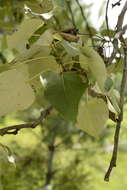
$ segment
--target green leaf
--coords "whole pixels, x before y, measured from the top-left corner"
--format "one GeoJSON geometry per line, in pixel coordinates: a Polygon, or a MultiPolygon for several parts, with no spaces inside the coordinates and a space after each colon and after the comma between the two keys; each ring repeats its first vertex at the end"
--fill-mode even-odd
{"type": "Polygon", "coordinates": [[[101,57],[100,56],[92,47],[84,46],[81,50],[83,54],[86,58],[86,60],[84,60],[84,64],[88,64],[89,69],[91,72],[91,73],[97,82],[99,87],[102,92],[106,92],[105,91],[104,87],[107,76],[107,73],[105,65],[101,57]]]}
{"type": "Polygon", "coordinates": [[[9,70],[10,66],[9,64],[0,64],[0,73],[5,71],[8,70],[9,70]]]}
{"type": "Polygon", "coordinates": [[[32,58],[40,57],[44,56],[48,56],[50,54],[51,48],[51,46],[50,48],[53,39],[52,34],[50,30],[48,30],[44,32],[34,44],[30,45],[30,47],[28,50],[25,45],[25,47],[19,55],[15,58],[15,62],[20,61],[21,61],[32,58]]]}
{"type": "Polygon", "coordinates": [[[115,114],[115,115],[117,119],[118,113],[113,106],[108,98],[107,97],[107,101],[108,109],[115,114]]]}
{"type": "Polygon", "coordinates": [[[31,81],[31,83],[35,88],[39,88],[43,86],[41,85],[40,80],[40,76],[43,72],[48,71],[58,71],[59,69],[59,67],[54,57],[52,56],[49,56],[45,57],[35,58],[35,61],[34,59],[32,60],[28,60],[28,68],[30,77],[30,81],[33,77],[34,80],[31,81]]]}
{"type": "Polygon", "coordinates": [[[40,76],[43,72],[53,70],[53,71],[57,71],[59,70],[59,66],[56,61],[54,57],[52,56],[43,56],[45,57],[41,56],[43,57],[36,57],[33,59],[29,59],[24,61],[20,63],[21,62],[17,62],[14,66],[11,67],[14,69],[16,69],[21,72],[25,75],[25,78],[27,75],[27,81],[29,81],[33,88],[36,90],[42,87],[40,80],[40,76]]]}
{"type": "Polygon", "coordinates": [[[29,107],[34,101],[34,94],[33,90],[29,84],[25,81],[23,74],[19,72],[15,69],[11,69],[13,70],[6,71],[1,73],[0,76],[0,103],[1,107],[0,112],[0,116],[16,111],[21,110],[23,110],[29,107]]]}
{"type": "Polygon", "coordinates": [[[42,57],[29,60],[27,60],[27,64],[29,65],[29,71],[31,76],[33,77],[38,74],[46,71],[54,70],[58,70],[58,68],[59,68],[57,63],[54,57],[52,56],[45,56],[47,57],[42,57]]]}
{"type": "Polygon", "coordinates": [[[88,85],[84,84],[82,80],[76,73],[72,72],[66,72],[62,74],[59,74],[55,72],[47,72],[43,74],[42,77],[44,83],[45,93],[44,91],[45,96],[48,100],[62,115],[66,120],[74,122],[76,121],[76,118],[78,110],[78,106],[80,99],[84,92],[87,86],[88,85]]]}
{"type": "Polygon", "coordinates": [[[36,0],[32,0],[30,1],[26,1],[26,5],[30,8],[31,8],[33,12],[40,13],[41,14],[42,13],[46,13],[52,10],[53,9],[53,5],[52,0],[40,0],[34,1],[36,0]]]}
{"type": "Polygon", "coordinates": [[[109,99],[112,105],[117,113],[118,115],[120,112],[119,101],[120,97],[119,92],[117,90],[113,89],[110,91],[109,91],[108,95],[108,99],[109,99]]]}
{"type": "Polygon", "coordinates": [[[55,0],[56,5],[61,7],[64,8],[65,8],[66,2],[66,0],[55,0]]]}
{"type": "Polygon", "coordinates": [[[112,89],[114,82],[113,84],[113,80],[109,77],[108,76],[105,82],[104,87],[107,92],[110,90],[111,90],[111,87],[112,89]]]}
{"type": "Polygon", "coordinates": [[[109,115],[108,110],[108,108],[106,104],[102,99],[94,98],[87,102],[81,102],[79,108],[78,116],[77,121],[77,127],[88,133],[90,135],[96,137],[98,137],[104,128],[107,120],[108,120],[109,115]]]}
{"type": "Polygon", "coordinates": [[[80,52],[75,46],[68,42],[64,40],[62,40],[61,43],[69,55],[74,56],[72,57],[79,55],[80,53],[80,52]]]}
{"type": "Polygon", "coordinates": [[[63,39],[62,37],[59,33],[55,33],[54,35],[53,33],[53,39],[60,41],[64,40],[63,39]]]}
{"type": "Polygon", "coordinates": [[[12,67],[12,69],[15,69],[19,72],[24,76],[24,80],[28,81],[30,76],[29,73],[29,69],[27,64],[20,64],[22,65],[17,65],[17,67],[15,66],[16,67],[12,67]]]}
{"type": "Polygon", "coordinates": [[[8,48],[11,49],[15,49],[20,52],[22,52],[26,47],[27,40],[28,40],[37,29],[39,26],[44,24],[41,19],[24,19],[17,29],[17,31],[11,35],[9,36],[7,36],[8,48]]]}
{"type": "Polygon", "coordinates": [[[46,24],[43,24],[43,25],[39,27],[29,39],[28,38],[29,45],[31,45],[37,41],[40,37],[48,28],[46,24]]]}
{"type": "Polygon", "coordinates": [[[88,72],[89,70],[89,61],[88,57],[87,57],[82,54],[80,54],[79,59],[80,64],[83,69],[88,72]]]}
{"type": "Polygon", "coordinates": [[[49,46],[45,46],[39,45],[36,43],[32,45],[30,49],[26,50],[26,49],[23,50],[21,54],[18,55],[15,59],[15,63],[20,61],[20,62],[31,58],[35,58],[44,56],[48,56],[49,55],[51,50],[49,46]]]}

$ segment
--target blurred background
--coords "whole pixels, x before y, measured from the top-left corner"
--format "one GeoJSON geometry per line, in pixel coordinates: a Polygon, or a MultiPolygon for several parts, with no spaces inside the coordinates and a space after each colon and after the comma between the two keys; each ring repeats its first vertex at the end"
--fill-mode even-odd
{"type": "MultiPolygon", "coordinates": [[[[127,186],[127,174],[126,176],[127,167],[127,103],[125,107],[124,119],[121,132],[117,166],[113,171],[109,183],[104,182],[103,178],[108,167],[112,153],[114,132],[116,124],[109,120],[105,129],[99,139],[90,136],[84,132],[67,123],[61,118],[54,114],[48,117],[40,126],[35,129],[24,129],[17,135],[7,135],[0,138],[0,143],[1,143],[9,147],[15,159],[15,164],[12,159],[9,163],[4,157],[3,150],[0,150],[0,190],[92,190],[116,190],[125,189],[127,186]]],[[[63,1],[57,0],[57,5],[62,9],[56,13],[55,18],[56,22],[54,27],[61,30],[69,27],[73,27],[72,18],[69,7],[71,4],[71,8],[74,15],[76,26],[81,33],[87,33],[87,24],[88,22],[93,35],[108,37],[106,31],[105,14],[107,0],[97,1],[99,0],[80,0],[86,20],[82,17],[80,8],[74,0],[69,4],[63,3],[63,1]]],[[[39,116],[40,110],[46,102],[41,102],[41,91],[39,95],[40,100],[33,105],[30,109],[25,112],[14,113],[3,117],[0,120],[0,127],[4,127],[16,124],[20,124],[26,122],[30,122],[34,120],[39,116]]],[[[115,30],[115,26],[117,21],[117,17],[125,1],[123,0],[120,7],[114,7],[112,10],[112,4],[115,1],[110,1],[108,14],[109,18],[110,33],[112,36],[112,31],[115,30]]],[[[119,89],[121,77],[121,62],[118,67],[114,72],[114,77],[116,89],[119,89]]],[[[102,43],[98,40],[97,43],[101,46],[102,43]]],[[[84,41],[89,37],[83,36],[84,41]]]]}

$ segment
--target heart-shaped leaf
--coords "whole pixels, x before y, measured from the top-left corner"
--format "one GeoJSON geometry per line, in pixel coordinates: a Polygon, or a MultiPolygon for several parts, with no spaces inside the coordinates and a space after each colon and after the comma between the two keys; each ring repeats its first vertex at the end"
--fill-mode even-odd
{"type": "Polygon", "coordinates": [[[82,96],[87,86],[77,74],[73,72],[66,72],[62,74],[61,74],[54,72],[47,72],[42,75],[45,88],[45,96],[48,100],[63,116],[66,120],[69,120],[75,122],[76,120],[78,110],[78,106],[80,99],[82,96]]]}
{"type": "Polygon", "coordinates": [[[87,102],[81,102],[79,108],[78,116],[77,121],[77,127],[83,130],[92,136],[98,137],[104,128],[107,120],[108,120],[109,115],[108,110],[108,108],[105,102],[101,99],[97,98],[94,98],[87,102]]]}
{"type": "Polygon", "coordinates": [[[29,84],[25,81],[26,79],[23,74],[19,72],[15,69],[13,69],[1,73],[0,76],[0,103],[1,107],[0,112],[0,116],[16,111],[21,110],[23,110],[29,107],[33,102],[35,97],[34,98],[34,94],[33,90],[29,84]]]}

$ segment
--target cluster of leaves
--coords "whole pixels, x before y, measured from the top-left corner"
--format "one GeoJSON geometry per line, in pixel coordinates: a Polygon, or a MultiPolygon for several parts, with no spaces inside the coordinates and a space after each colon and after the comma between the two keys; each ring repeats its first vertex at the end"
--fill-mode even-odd
{"type": "MultiPolygon", "coordinates": [[[[87,173],[86,159],[84,163],[83,162],[86,157],[90,160],[97,150],[93,146],[95,146],[95,140],[92,136],[97,137],[103,132],[100,140],[105,152],[107,152],[106,147],[103,147],[104,139],[111,131],[111,129],[104,130],[107,120],[110,119],[116,122],[120,112],[119,102],[120,98],[118,81],[120,81],[124,54],[121,44],[119,43],[118,52],[111,65],[107,65],[110,58],[106,46],[113,45],[112,38],[114,39],[115,31],[107,31],[102,27],[98,33],[95,29],[91,27],[91,23],[85,17],[80,9],[73,0],[27,0],[25,1],[12,0],[8,1],[0,1],[0,12],[1,16],[0,21],[0,98],[1,107],[0,112],[0,117],[3,118],[8,114],[15,112],[20,114],[20,118],[28,122],[34,119],[33,116],[36,111],[51,105],[55,108],[44,124],[45,129],[37,135],[37,139],[43,139],[43,142],[39,143],[33,152],[26,150],[27,154],[22,156],[21,161],[19,160],[21,155],[16,156],[17,165],[22,167],[17,169],[11,185],[10,178],[12,171],[9,167],[3,169],[7,171],[9,177],[5,176],[4,171],[1,175],[5,189],[21,189],[27,189],[28,185],[30,189],[36,189],[45,185],[44,190],[55,188],[56,189],[76,189],[74,190],[84,189],[84,185],[89,184],[89,172],[87,173]],[[65,152],[70,148],[67,154],[68,163],[65,159],[63,166],[60,161],[66,157],[59,148],[60,146],[65,152]],[[22,184],[18,181],[17,176],[21,178],[23,182],[22,184]],[[43,143],[43,153],[39,150],[43,143]],[[26,168],[26,172],[22,172],[22,168],[26,168]],[[89,148],[93,140],[92,146],[92,150],[89,148]],[[83,132],[87,132],[90,136],[83,132]],[[33,110],[32,114],[29,113],[33,110]]],[[[1,157],[6,161],[12,162],[14,165],[15,160],[10,150],[5,145],[1,144],[1,157]]],[[[97,163],[94,159],[92,163],[98,170],[98,168],[104,171],[105,166],[97,163]]],[[[27,145],[34,139],[27,137],[30,141],[23,138],[27,145]]],[[[101,158],[104,154],[101,151],[101,158]]],[[[109,145],[109,150],[113,145],[109,145]]],[[[17,147],[16,151],[21,150],[17,147]]],[[[1,165],[4,167],[3,160],[1,165]]],[[[21,140],[20,145],[23,145],[21,140]]],[[[20,137],[18,136],[20,142],[20,137]]]]}
{"type": "MultiPolygon", "coordinates": [[[[1,44],[0,85],[0,99],[1,105],[0,116],[13,112],[27,109],[32,105],[37,106],[38,101],[41,108],[42,106],[42,101],[44,106],[51,104],[66,121],[70,122],[91,135],[97,137],[105,126],[109,117],[115,122],[120,111],[119,106],[119,92],[114,89],[114,76],[106,67],[104,60],[92,46],[93,46],[94,39],[85,38],[86,42],[84,44],[84,39],[81,35],[77,35],[77,31],[74,29],[61,31],[62,27],[60,26],[61,16],[66,15],[63,19],[63,23],[69,26],[71,22],[69,15],[66,12],[66,1],[61,2],[53,1],[38,1],[25,1],[21,3],[14,1],[5,1],[2,5],[1,11],[7,9],[5,12],[9,13],[8,7],[11,7],[11,11],[15,10],[15,8],[20,11],[20,7],[27,6],[27,14],[23,14],[22,19],[17,21],[17,14],[15,18],[8,16],[11,20],[6,21],[7,16],[3,14],[6,18],[1,18],[4,24],[0,24],[2,26],[9,25],[13,26],[12,22],[16,23],[16,30],[12,35],[7,34],[1,35],[1,44]],[[41,13],[46,13],[51,16],[47,19],[41,13]],[[39,98],[41,93],[41,103],[39,98]]],[[[3,27],[2,30],[6,31],[3,27]]]]}

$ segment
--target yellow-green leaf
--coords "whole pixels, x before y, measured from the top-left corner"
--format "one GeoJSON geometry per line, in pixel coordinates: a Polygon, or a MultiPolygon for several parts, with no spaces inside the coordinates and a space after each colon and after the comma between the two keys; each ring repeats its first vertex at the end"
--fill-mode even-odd
{"type": "Polygon", "coordinates": [[[64,47],[68,54],[74,57],[75,56],[79,55],[80,53],[79,49],[74,46],[73,44],[68,42],[69,41],[63,40],[62,39],[61,43],[63,47],[64,47]]]}
{"type": "Polygon", "coordinates": [[[15,59],[15,62],[20,61],[21,61],[32,58],[40,57],[44,56],[48,56],[50,54],[51,48],[52,47],[50,47],[53,40],[52,33],[50,30],[45,31],[42,35],[41,34],[38,40],[34,43],[31,45],[30,46],[28,50],[26,47],[25,45],[25,47],[15,59]]]}
{"type": "Polygon", "coordinates": [[[89,70],[90,68],[91,73],[97,82],[99,87],[103,93],[104,91],[105,93],[104,85],[105,87],[105,82],[107,77],[107,73],[105,65],[102,58],[100,56],[92,47],[84,46],[81,50],[83,54],[86,58],[87,59],[83,61],[86,62],[83,64],[88,64],[89,70]]]}
{"type": "Polygon", "coordinates": [[[86,71],[89,71],[89,58],[88,58],[82,54],[80,54],[79,59],[80,64],[82,68],[86,71]]]}
{"type": "Polygon", "coordinates": [[[13,34],[7,37],[8,48],[11,49],[16,49],[17,51],[22,52],[24,49],[26,45],[27,40],[28,40],[37,29],[39,26],[43,24],[42,20],[40,19],[24,19],[17,29],[17,31],[13,34]]]}
{"type": "Polygon", "coordinates": [[[21,110],[23,110],[29,107],[34,101],[34,94],[33,90],[29,84],[27,83],[26,82],[22,73],[18,72],[16,69],[12,69],[1,73],[0,76],[0,103],[1,107],[0,112],[0,116],[16,111],[21,110]]]}
{"type": "Polygon", "coordinates": [[[110,91],[109,91],[108,95],[108,99],[109,99],[112,105],[117,113],[118,115],[120,112],[119,101],[120,97],[119,92],[117,90],[113,89],[110,91]]]}
{"type": "Polygon", "coordinates": [[[52,0],[36,0],[38,1],[33,0],[31,1],[26,1],[26,5],[32,9],[32,11],[33,11],[37,13],[46,13],[52,10],[53,9],[53,5],[52,0]]]}
{"type": "Polygon", "coordinates": [[[98,137],[104,128],[107,120],[108,120],[109,115],[108,110],[108,108],[106,104],[102,99],[94,98],[87,102],[82,102],[80,103],[78,115],[77,120],[77,127],[88,133],[89,135],[93,136],[98,137]]]}
{"type": "Polygon", "coordinates": [[[104,85],[106,92],[109,92],[113,86],[114,83],[113,82],[112,78],[108,77],[107,78],[105,82],[105,85],[104,85]]]}
{"type": "Polygon", "coordinates": [[[46,56],[48,57],[35,58],[35,60],[33,59],[34,60],[30,60],[27,62],[28,64],[30,79],[30,80],[33,79],[35,79],[31,81],[31,83],[33,86],[33,87],[37,89],[38,88],[42,87],[41,83],[40,82],[40,78],[39,78],[42,73],[46,71],[58,71],[59,69],[59,67],[54,57],[52,56],[46,56]]]}

